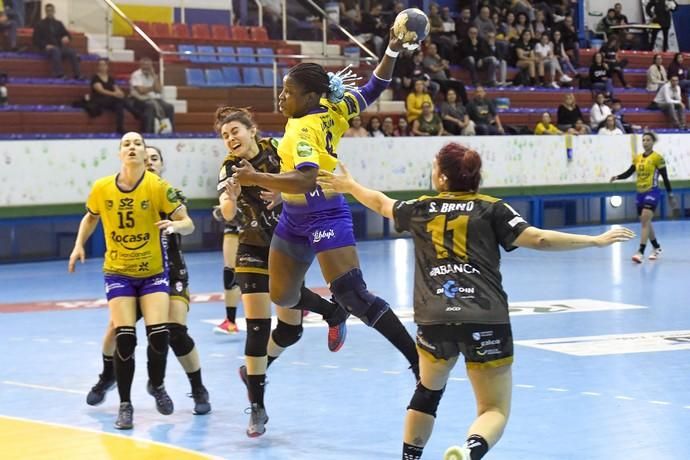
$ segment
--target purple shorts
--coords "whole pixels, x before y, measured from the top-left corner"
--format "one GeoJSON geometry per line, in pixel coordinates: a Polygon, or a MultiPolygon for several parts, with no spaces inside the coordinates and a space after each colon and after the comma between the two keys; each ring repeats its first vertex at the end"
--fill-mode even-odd
{"type": "Polygon", "coordinates": [[[167,272],[146,278],[136,278],[118,275],[109,274],[105,274],[105,289],[107,301],[119,297],[141,297],[148,294],[159,292],[170,293],[170,284],[167,272]]]}
{"type": "Polygon", "coordinates": [[[660,191],[657,189],[653,189],[646,192],[641,193],[637,193],[636,200],[638,214],[642,214],[641,213],[643,209],[649,209],[653,212],[655,211],[659,202],[660,198],[660,191]]]}
{"type": "Polygon", "coordinates": [[[336,208],[318,211],[314,213],[296,214],[290,214],[284,208],[274,233],[286,241],[309,246],[317,253],[337,248],[356,245],[353,229],[352,216],[348,206],[345,202],[343,205],[336,208]]]}

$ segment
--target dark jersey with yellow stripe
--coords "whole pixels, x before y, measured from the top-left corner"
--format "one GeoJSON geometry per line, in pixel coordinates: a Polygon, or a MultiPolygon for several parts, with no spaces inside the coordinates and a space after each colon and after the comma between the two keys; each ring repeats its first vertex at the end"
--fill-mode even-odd
{"type": "MultiPolygon", "coordinates": [[[[176,281],[180,281],[184,283],[188,283],[188,274],[184,258],[181,247],[182,236],[176,233],[170,234],[163,233],[163,241],[171,284],[176,281]]],[[[183,204],[187,202],[186,198],[180,190],[175,189],[176,198],[183,204]]],[[[168,219],[169,216],[161,214],[161,219],[168,219]]]]}
{"type": "Polygon", "coordinates": [[[509,251],[516,248],[512,243],[528,225],[525,221],[512,207],[497,198],[473,193],[459,193],[445,192],[436,196],[396,202],[393,211],[396,229],[401,232],[410,231],[414,238],[415,251],[414,317],[417,324],[491,323],[509,323],[507,296],[503,289],[500,271],[500,246],[509,251]]]}
{"type": "MultiPolygon", "coordinates": [[[[242,225],[239,231],[239,243],[244,244],[263,247],[269,247],[272,235],[279,218],[282,208],[282,204],[270,210],[266,208],[268,203],[260,198],[260,193],[263,189],[257,186],[243,186],[237,202],[238,209],[242,214],[242,225]]],[[[265,138],[258,141],[259,153],[249,161],[257,171],[268,173],[280,173],[280,160],[277,153],[277,140],[270,138],[265,138]]],[[[232,167],[240,164],[241,158],[233,155],[227,155],[220,170],[217,190],[219,194],[223,192],[227,178],[231,177],[233,173],[232,167]]]]}

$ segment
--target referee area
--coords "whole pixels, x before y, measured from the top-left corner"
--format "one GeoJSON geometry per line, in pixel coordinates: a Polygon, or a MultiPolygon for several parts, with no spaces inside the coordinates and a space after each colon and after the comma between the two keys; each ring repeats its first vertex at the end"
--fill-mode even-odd
{"type": "MultiPolygon", "coordinates": [[[[115,433],[112,422],[117,406],[117,391],[111,391],[102,406],[88,407],[84,400],[100,369],[100,342],[108,315],[102,297],[101,258],[88,259],[75,275],[67,276],[66,261],[0,265],[2,300],[0,307],[0,457],[8,459],[58,458],[199,459],[398,459],[403,416],[415,383],[401,355],[369,328],[354,320],[350,325],[346,345],[336,354],[326,348],[326,327],[314,315],[306,316],[304,337],[281,356],[269,370],[265,404],[270,418],[265,435],[255,440],[245,437],[247,397],[236,370],[243,362],[244,332],[232,337],[213,335],[211,326],[222,320],[224,313],[218,267],[222,267],[221,253],[192,253],[187,255],[192,295],[189,327],[200,352],[205,384],[210,393],[213,410],[208,416],[193,416],[186,377],[171,354],[165,384],[175,403],[175,414],[165,417],[156,412],[153,399],[146,394],[145,341],[140,325],[133,395],[136,423],[131,433],[115,433]]],[[[690,426],[690,365],[685,357],[690,347],[690,318],[685,284],[690,262],[686,255],[687,221],[663,221],[654,224],[665,254],[659,260],[636,265],[629,260],[638,242],[566,253],[541,253],[521,249],[503,256],[502,273],[511,305],[515,349],[513,409],[505,436],[485,458],[495,460],[520,459],[524,460],[690,458],[686,427],[690,426]]],[[[364,273],[371,290],[389,301],[412,334],[413,249],[410,238],[358,243],[364,273]]],[[[473,396],[461,364],[454,370],[438,414],[436,428],[424,455],[439,459],[447,446],[464,440],[464,427],[474,418],[473,396]]],[[[311,267],[306,284],[326,295],[318,267],[311,267]]],[[[595,235],[605,227],[577,227],[571,231],[595,235]]],[[[639,223],[629,226],[639,233],[639,223]]]]}

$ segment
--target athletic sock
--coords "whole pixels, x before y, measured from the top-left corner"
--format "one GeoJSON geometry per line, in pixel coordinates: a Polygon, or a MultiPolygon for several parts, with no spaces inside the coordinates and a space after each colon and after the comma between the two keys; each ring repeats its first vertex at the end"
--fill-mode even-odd
{"type": "Polygon", "coordinates": [[[269,355],[267,357],[267,368],[279,357],[274,357],[269,355]]]}
{"type": "Polygon", "coordinates": [[[483,437],[479,435],[473,434],[468,437],[465,444],[468,449],[470,449],[471,455],[471,460],[481,460],[488,451],[489,449],[488,443],[483,437]]]}
{"type": "Polygon", "coordinates": [[[646,246],[646,244],[640,244],[638,252],[641,254],[644,254],[646,246]]]}
{"type": "Polygon", "coordinates": [[[660,248],[660,246],[656,239],[651,239],[650,242],[655,250],[660,248]]]}
{"type": "Polygon", "coordinates": [[[249,398],[252,403],[257,403],[260,407],[264,407],[265,374],[255,375],[247,375],[248,384],[248,388],[249,398]]]}
{"type": "Polygon", "coordinates": [[[422,456],[423,448],[424,447],[420,447],[405,443],[403,445],[402,460],[420,460],[422,456]]]}
{"type": "Polygon", "coordinates": [[[109,356],[104,354],[102,356],[103,364],[103,368],[101,376],[102,380],[111,380],[115,377],[114,373],[113,356],[109,356]]]}
{"type": "Polygon", "coordinates": [[[419,358],[414,341],[398,318],[391,309],[388,309],[375,324],[373,327],[381,334],[403,354],[411,365],[413,369],[417,369],[419,365],[419,358]]]}
{"type": "Polygon", "coordinates": [[[298,309],[307,310],[323,316],[326,319],[333,315],[334,312],[339,308],[336,304],[325,299],[316,293],[310,290],[306,286],[302,285],[300,293],[300,299],[293,309],[298,309]]]}
{"type": "Polygon", "coordinates": [[[235,323],[236,321],[236,315],[237,307],[235,306],[226,306],[226,318],[231,322],[235,323]]]}
{"type": "Polygon", "coordinates": [[[121,402],[131,402],[131,389],[135,368],[134,356],[124,361],[120,357],[116,350],[114,360],[114,367],[120,401],[121,402]]]}
{"type": "Polygon", "coordinates": [[[201,369],[198,370],[194,372],[188,373],[187,372],[187,376],[191,386],[192,390],[194,390],[203,386],[202,381],[201,373],[201,369]]]}

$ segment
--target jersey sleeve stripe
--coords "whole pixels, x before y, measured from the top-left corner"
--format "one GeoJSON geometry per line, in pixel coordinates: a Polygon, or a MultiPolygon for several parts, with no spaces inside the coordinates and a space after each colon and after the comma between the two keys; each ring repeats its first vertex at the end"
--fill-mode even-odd
{"type": "Polygon", "coordinates": [[[298,169],[301,169],[307,167],[312,167],[319,168],[319,165],[313,162],[305,162],[295,166],[297,170],[298,169]]]}
{"type": "Polygon", "coordinates": [[[88,208],[88,206],[86,206],[86,209],[88,213],[94,216],[98,216],[100,215],[99,213],[95,212],[88,208]]]}

